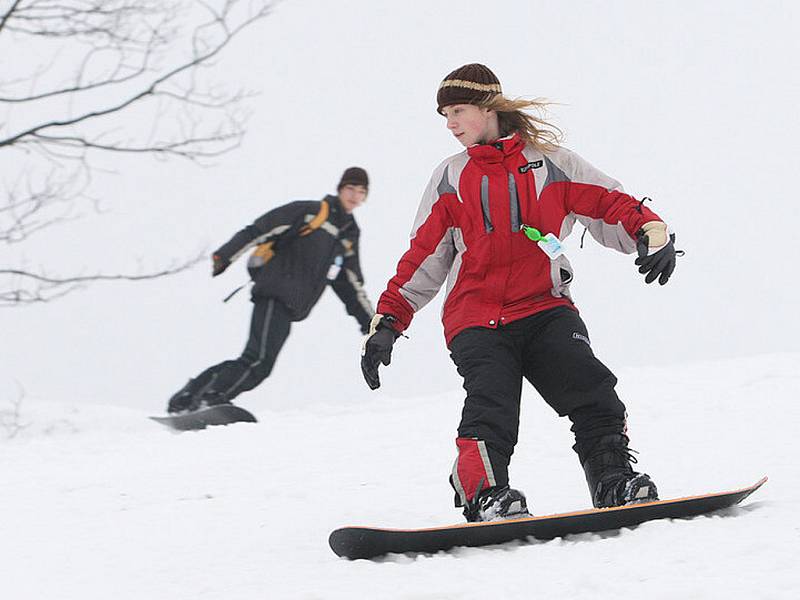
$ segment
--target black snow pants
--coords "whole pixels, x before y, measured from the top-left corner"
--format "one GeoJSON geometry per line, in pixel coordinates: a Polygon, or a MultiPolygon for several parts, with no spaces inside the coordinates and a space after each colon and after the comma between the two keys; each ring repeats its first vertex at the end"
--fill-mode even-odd
{"type": "Polygon", "coordinates": [[[191,381],[189,390],[197,400],[202,401],[205,396],[217,404],[219,400],[230,401],[241,393],[253,389],[269,376],[279,353],[290,331],[291,323],[288,311],[282,303],[272,298],[255,298],[248,339],[244,351],[237,359],[224,361],[207,369],[191,381]]]}
{"type": "Polygon", "coordinates": [[[595,357],[591,349],[587,329],[577,312],[567,307],[556,307],[496,328],[473,327],[459,333],[450,343],[451,356],[464,380],[466,395],[457,441],[458,454],[450,480],[456,492],[456,506],[462,506],[480,491],[490,487],[508,485],[508,468],[518,436],[521,391],[523,378],[528,380],[551,407],[561,416],[570,416],[576,441],[575,450],[590,446],[601,435],[625,432],[625,407],[614,390],[617,380],[608,368],[595,357]]]}

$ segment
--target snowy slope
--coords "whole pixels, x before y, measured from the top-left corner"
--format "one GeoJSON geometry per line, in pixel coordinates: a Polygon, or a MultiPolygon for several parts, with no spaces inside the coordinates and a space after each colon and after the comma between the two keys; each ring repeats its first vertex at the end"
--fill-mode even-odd
{"type": "MultiPolygon", "coordinates": [[[[347,523],[407,527],[457,522],[448,479],[463,392],[442,340],[438,298],[416,317],[408,340],[401,340],[381,391],[372,394],[359,378],[357,326],[330,292],[293,332],[269,381],[239,398],[262,422],[177,436],[147,421],[190,376],[241,351],[251,309],[244,292],[224,306],[220,300],[247,277],[242,264],[211,280],[207,263],[168,280],[91,287],[54,303],[0,312],[0,600],[339,598],[440,600],[474,598],[800,598],[797,464],[800,384],[800,285],[792,274],[800,209],[790,190],[800,132],[799,3],[716,0],[699,3],[505,1],[496,14],[480,0],[383,3],[370,0],[293,0],[231,47],[217,65],[222,85],[259,91],[244,144],[211,169],[124,156],[100,158],[90,194],[105,210],[77,207],[86,217],[54,229],[1,258],[7,266],[42,267],[50,274],[137,273],[213,248],[270,207],[331,192],[343,168],[360,163],[371,173],[370,199],[358,213],[367,290],[374,301],[394,271],[429,173],[442,158],[460,150],[434,109],[435,90],[445,73],[468,61],[490,64],[511,96],[544,96],[560,103],[551,116],[567,132],[567,145],[623,183],[631,194],[651,197],[687,252],[668,287],[644,286],[629,258],[588,243],[579,251],[580,230],[565,242],[576,273],[574,294],[599,356],[620,378],[619,390],[629,408],[632,443],[665,497],[736,488],[769,474],[770,482],[742,507],[710,518],[645,524],[631,531],[412,558],[397,556],[374,562],[340,560],[326,547],[329,530],[347,523]],[[14,399],[22,396],[22,431],[4,440],[14,399]]],[[[567,426],[528,388],[511,476],[538,515],[584,508],[589,500],[567,426]]]]}
{"type": "MultiPolygon", "coordinates": [[[[632,444],[641,451],[641,466],[655,477],[664,497],[735,488],[769,474],[770,482],[740,508],[688,521],[646,523],[634,530],[483,549],[463,549],[422,557],[392,556],[374,562],[338,559],[327,547],[327,533],[343,524],[422,526],[459,521],[446,480],[453,457],[453,439],[462,397],[460,392],[410,399],[392,399],[380,391],[360,405],[316,402],[301,410],[275,410],[258,403],[256,396],[246,405],[260,417],[260,423],[176,435],[146,420],[143,412],[102,406],[22,405],[23,431],[0,443],[0,553],[2,597],[15,599],[274,598],[579,598],[797,598],[800,592],[796,563],[800,534],[796,516],[800,486],[797,476],[800,354],[785,354],[671,367],[620,370],[620,391],[629,406],[632,444]]],[[[512,481],[527,493],[537,515],[581,508],[589,503],[581,473],[570,447],[568,423],[555,417],[529,388],[523,406],[521,440],[512,467],[512,481]]]]}

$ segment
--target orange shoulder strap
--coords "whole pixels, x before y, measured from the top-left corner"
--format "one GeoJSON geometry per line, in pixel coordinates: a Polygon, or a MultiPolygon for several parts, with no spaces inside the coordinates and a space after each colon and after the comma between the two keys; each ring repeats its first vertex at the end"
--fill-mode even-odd
{"type": "Polygon", "coordinates": [[[320,204],[320,209],[316,216],[308,223],[301,228],[300,235],[304,236],[319,228],[328,218],[330,210],[329,204],[323,199],[320,204]]]}

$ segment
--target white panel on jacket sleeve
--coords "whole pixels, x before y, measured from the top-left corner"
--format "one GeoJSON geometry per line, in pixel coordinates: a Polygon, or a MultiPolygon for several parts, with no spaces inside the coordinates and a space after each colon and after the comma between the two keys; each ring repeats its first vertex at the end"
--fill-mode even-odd
{"type": "Polygon", "coordinates": [[[448,274],[454,260],[455,252],[452,235],[452,229],[448,229],[443,236],[436,248],[420,265],[409,280],[399,289],[400,293],[416,312],[428,303],[437,294],[448,274]]]}

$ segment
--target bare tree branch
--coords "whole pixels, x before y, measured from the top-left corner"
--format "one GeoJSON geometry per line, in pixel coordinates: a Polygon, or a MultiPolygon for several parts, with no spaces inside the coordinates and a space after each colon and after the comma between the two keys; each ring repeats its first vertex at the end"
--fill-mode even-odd
{"type": "MultiPolygon", "coordinates": [[[[157,143],[141,147],[93,142],[79,137],[69,136],[45,136],[37,133],[34,137],[37,142],[46,142],[48,147],[61,146],[68,148],[88,148],[113,152],[132,153],[147,153],[179,156],[193,160],[202,157],[206,158],[218,156],[238,146],[241,138],[240,133],[221,133],[216,135],[183,139],[177,142],[165,143],[157,143]],[[208,150],[197,150],[190,147],[209,142],[218,143],[232,141],[230,145],[208,150]]],[[[61,156],[65,158],[73,158],[67,155],[61,156]]]]}
{"type": "Polygon", "coordinates": [[[0,269],[0,276],[7,275],[18,276],[32,279],[40,283],[63,285],[79,283],[84,283],[92,281],[110,281],[119,280],[138,281],[152,279],[182,272],[205,259],[205,255],[199,255],[187,263],[174,267],[151,273],[136,275],[122,275],[124,274],[80,276],[65,278],[57,278],[49,277],[25,271],[13,269],[0,269]]]}
{"type": "Polygon", "coordinates": [[[62,277],[49,276],[19,269],[0,269],[0,278],[15,278],[21,282],[11,286],[12,289],[6,290],[0,284],[0,307],[51,301],[61,297],[85,284],[106,281],[141,281],[154,279],[172,275],[188,270],[200,262],[208,259],[204,252],[194,257],[177,265],[164,268],[160,270],[142,274],[99,274],[82,276],[62,277]]]}
{"type": "Polygon", "coordinates": [[[33,234],[59,223],[64,223],[76,218],[71,214],[74,199],[83,196],[91,181],[91,171],[85,163],[79,162],[76,167],[66,173],[58,166],[51,168],[47,175],[34,178],[31,174],[22,173],[13,188],[7,190],[6,195],[7,200],[5,205],[0,204],[0,241],[10,245],[25,241],[33,234]]]}
{"type": "Polygon", "coordinates": [[[9,9],[2,17],[0,20],[0,34],[5,27],[8,21],[14,13],[17,8],[21,4],[22,0],[15,0],[11,7],[9,9]]]}
{"type": "Polygon", "coordinates": [[[113,77],[84,85],[76,85],[22,97],[0,97],[0,103],[22,103],[35,101],[56,96],[72,94],[96,89],[128,82],[133,80],[145,73],[147,69],[147,62],[135,68],[130,74],[119,77],[113,77]]]}
{"type": "Polygon", "coordinates": [[[39,124],[0,140],[0,147],[13,144],[44,129],[59,127],[66,127],[111,114],[120,112],[140,100],[155,93],[158,86],[184,72],[210,60],[222,51],[236,34],[262,16],[266,15],[266,11],[251,17],[232,30],[228,30],[227,25],[217,17],[214,21],[198,28],[193,43],[196,51],[199,44],[197,32],[215,23],[221,24],[226,33],[222,41],[204,53],[196,55],[191,59],[175,67],[156,78],[144,89],[116,104],[84,113],[76,117],[46,122],[39,124]]]}
{"type": "MultiPolygon", "coordinates": [[[[240,33],[270,13],[277,0],[16,0],[0,17],[0,53],[13,46],[16,59],[0,83],[0,153],[17,150],[22,158],[3,161],[0,188],[0,243],[21,245],[32,236],[77,218],[76,203],[90,199],[88,193],[99,155],[123,154],[182,158],[201,164],[240,145],[248,113],[240,107],[251,94],[217,87],[208,82],[208,69],[240,33]],[[6,165],[16,165],[16,176],[6,165]]],[[[144,275],[98,275],[61,277],[5,264],[0,273],[0,306],[50,301],[91,282],[152,279],[177,273],[197,263],[196,257],[174,268],[166,268],[144,275]]]]}
{"type": "Polygon", "coordinates": [[[23,400],[25,396],[25,391],[21,384],[18,383],[19,393],[17,397],[10,400],[11,409],[0,409],[0,426],[5,430],[7,439],[12,439],[22,430],[30,425],[29,423],[23,423],[21,409],[23,400]]]}

